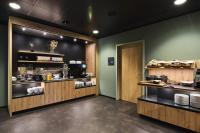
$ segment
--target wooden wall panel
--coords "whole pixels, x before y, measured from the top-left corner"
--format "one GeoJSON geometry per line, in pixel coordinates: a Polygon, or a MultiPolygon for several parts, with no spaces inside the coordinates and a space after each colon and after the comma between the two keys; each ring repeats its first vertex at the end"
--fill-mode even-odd
{"type": "Polygon", "coordinates": [[[160,68],[156,69],[155,68],[151,69],[148,69],[149,75],[164,75],[168,76],[168,79],[179,82],[183,80],[186,81],[193,81],[194,77],[194,69],[178,69],[172,68],[174,69],[166,68],[160,68]]]}
{"type": "Polygon", "coordinates": [[[96,69],[95,71],[96,65],[95,61],[96,53],[95,55],[96,51],[96,44],[90,44],[86,45],[86,57],[85,55],[86,59],[87,69],[87,73],[94,73],[92,74],[96,75],[96,69]]]}
{"type": "Polygon", "coordinates": [[[95,49],[96,53],[96,57],[95,64],[95,68],[96,74],[95,72],[96,78],[96,95],[99,95],[100,91],[100,82],[99,71],[100,67],[99,69],[100,65],[99,58],[100,58],[99,53],[99,45],[96,41],[96,51],[95,49]]]}
{"type": "Polygon", "coordinates": [[[11,110],[12,106],[12,26],[13,26],[11,21],[9,18],[8,29],[8,108],[10,116],[12,116],[12,110],[11,112],[12,108],[11,110]]]}

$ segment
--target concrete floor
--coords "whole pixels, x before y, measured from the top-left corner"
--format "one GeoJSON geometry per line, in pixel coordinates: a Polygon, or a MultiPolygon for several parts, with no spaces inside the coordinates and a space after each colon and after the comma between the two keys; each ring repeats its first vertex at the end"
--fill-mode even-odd
{"type": "Polygon", "coordinates": [[[0,133],[191,133],[191,131],[186,130],[164,123],[151,119],[145,117],[141,117],[136,114],[136,108],[135,104],[127,102],[121,101],[116,101],[110,98],[102,96],[93,97],[88,97],[63,103],[45,107],[38,109],[15,114],[11,119],[8,115],[6,109],[0,109],[0,133]]]}

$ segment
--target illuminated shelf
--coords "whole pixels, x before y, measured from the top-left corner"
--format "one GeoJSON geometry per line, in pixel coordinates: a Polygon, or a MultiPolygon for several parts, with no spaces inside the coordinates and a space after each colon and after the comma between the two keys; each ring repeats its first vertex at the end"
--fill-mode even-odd
{"type": "Polygon", "coordinates": [[[19,50],[18,53],[32,54],[39,54],[43,55],[56,56],[60,56],[64,57],[64,54],[53,53],[43,52],[38,51],[30,52],[32,51],[19,50]]]}
{"type": "Polygon", "coordinates": [[[46,61],[30,61],[22,60],[18,60],[18,63],[41,63],[54,64],[64,64],[64,62],[60,62],[46,61]]]}
{"type": "Polygon", "coordinates": [[[175,90],[190,91],[195,91],[199,92],[200,90],[193,87],[187,87],[179,85],[170,85],[166,84],[168,85],[164,85],[149,83],[144,83],[140,82],[139,84],[138,82],[138,85],[148,87],[154,87],[160,89],[170,89],[175,90]]]}
{"type": "Polygon", "coordinates": [[[155,68],[157,67],[151,67],[153,68],[149,67],[150,68],[143,68],[149,70],[162,69],[194,69],[196,68],[188,67],[159,67],[155,68]]]}

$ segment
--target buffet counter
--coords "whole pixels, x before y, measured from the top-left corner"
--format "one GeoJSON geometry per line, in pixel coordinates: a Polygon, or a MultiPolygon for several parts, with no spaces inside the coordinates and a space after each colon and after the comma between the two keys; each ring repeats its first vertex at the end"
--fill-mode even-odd
{"type": "Polygon", "coordinates": [[[174,104],[173,102],[165,100],[159,100],[155,98],[150,98],[142,97],[138,99],[137,110],[138,114],[162,121],[171,124],[184,128],[189,129],[196,132],[200,132],[200,110],[195,108],[179,106],[174,104]]]}
{"type": "Polygon", "coordinates": [[[61,79],[54,79],[47,81],[48,80],[42,81],[17,81],[13,82],[12,81],[13,85],[18,84],[24,84],[37,83],[43,83],[41,82],[48,83],[53,82],[66,81],[72,81],[80,79],[86,79],[84,78],[71,79],[67,78],[63,78],[61,79]]]}
{"type": "MultiPolygon", "coordinates": [[[[92,95],[97,95],[98,91],[97,92],[96,86],[83,87],[83,88],[76,89],[75,86],[75,79],[63,79],[59,80],[55,80],[44,82],[39,82],[39,83],[43,89],[44,89],[42,93],[40,94],[31,95],[27,95],[19,97],[20,96],[20,94],[16,95],[17,97],[13,97],[11,100],[11,108],[12,112],[15,112],[29,109],[46,105],[57,103],[65,101],[82,97],[92,95]]],[[[20,88],[18,89],[22,89],[21,86],[21,84],[19,84],[20,88]]],[[[37,83],[38,85],[38,82],[36,82],[37,83]]]]}

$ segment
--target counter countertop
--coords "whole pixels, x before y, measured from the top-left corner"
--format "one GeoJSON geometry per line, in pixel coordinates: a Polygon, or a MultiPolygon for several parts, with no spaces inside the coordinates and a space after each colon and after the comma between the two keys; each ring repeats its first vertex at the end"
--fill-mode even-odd
{"type": "Polygon", "coordinates": [[[20,81],[12,82],[13,85],[20,84],[25,84],[38,83],[48,83],[55,82],[66,81],[70,81],[82,79],[88,79],[86,78],[81,78],[71,79],[65,78],[67,79],[60,79],[45,81],[26,81],[22,82],[20,81]]]}
{"type": "Polygon", "coordinates": [[[199,113],[200,113],[200,109],[191,107],[189,106],[183,106],[175,104],[174,101],[170,100],[157,98],[156,96],[151,96],[147,97],[143,96],[137,99],[139,99],[140,100],[149,102],[157,104],[159,104],[167,106],[176,108],[185,110],[194,112],[199,113]]]}
{"type": "Polygon", "coordinates": [[[147,81],[142,81],[137,84],[139,85],[149,87],[164,88],[170,88],[175,90],[179,90],[192,91],[200,91],[200,89],[197,88],[184,86],[180,85],[166,84],[165,85],[161,84],[156,84],[150,83],[147,81]]]}

